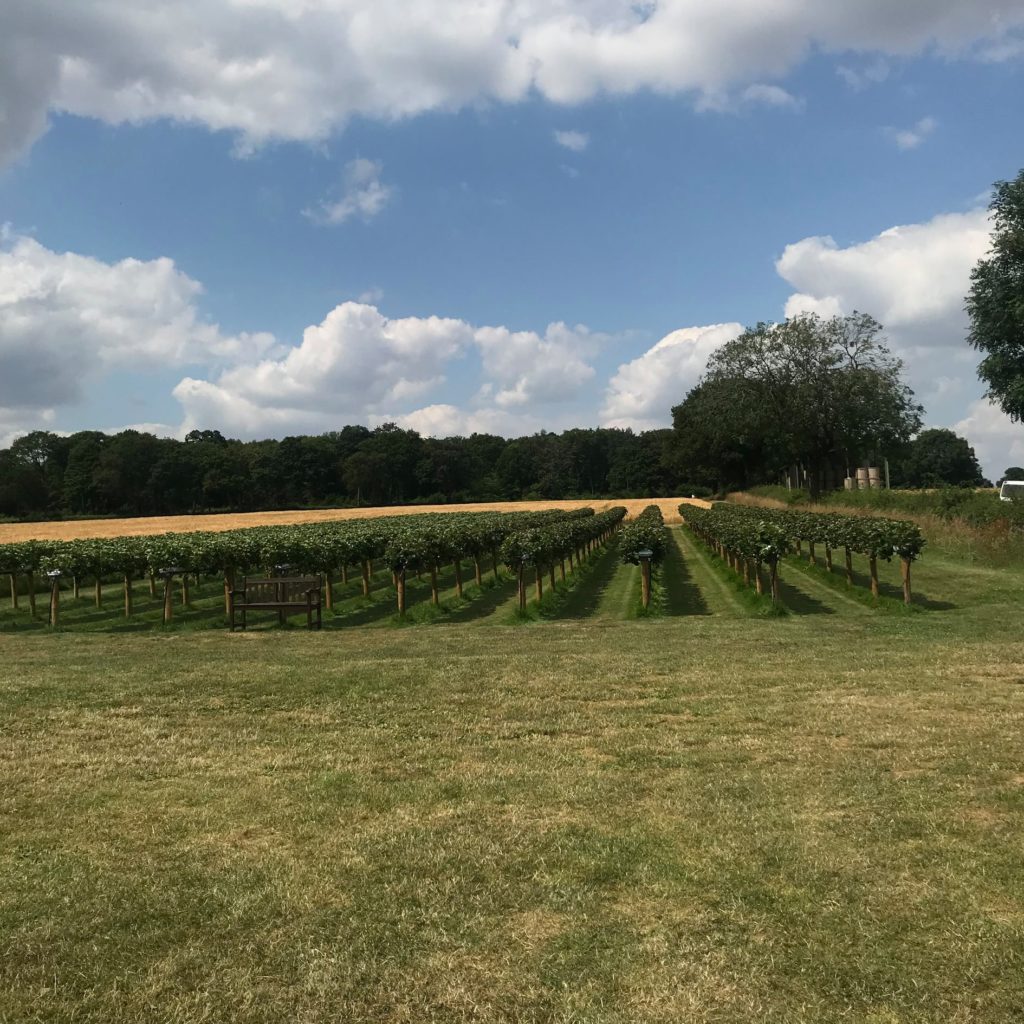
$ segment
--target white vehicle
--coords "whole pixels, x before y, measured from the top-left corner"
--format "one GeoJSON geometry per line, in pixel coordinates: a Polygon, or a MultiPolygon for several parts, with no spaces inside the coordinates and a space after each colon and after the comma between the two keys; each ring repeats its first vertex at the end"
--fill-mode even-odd
{"type": "Polygon", "coordinates": [[[1005,480],[1001,486],[999,495],[1001,501],[1020,501],[1024,500],[1024,481],[1005,480]]]}

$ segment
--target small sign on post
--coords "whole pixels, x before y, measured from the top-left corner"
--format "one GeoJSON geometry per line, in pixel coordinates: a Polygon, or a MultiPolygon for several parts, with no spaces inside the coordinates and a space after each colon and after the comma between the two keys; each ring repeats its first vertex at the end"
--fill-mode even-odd
{"type": "Polygon", "coordinates": [[[57,627],[59,623],[59,582],[61,575],[60,570],[53,570],[45,573],[50,583],[49,625],[53,628],[57,627]]]}

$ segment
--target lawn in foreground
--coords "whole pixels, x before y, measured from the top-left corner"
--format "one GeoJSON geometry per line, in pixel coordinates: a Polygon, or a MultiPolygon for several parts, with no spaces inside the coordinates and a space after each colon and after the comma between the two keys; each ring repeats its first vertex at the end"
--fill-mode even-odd
{"type": "Polygon", "coordinates": [[[216,1021],[1012,1021],[1024,1016],[1022,858],[1024,645],[1019,638],[1019,607],[1011,604],[909,616],[665,619],[658,621],[298,632],[0,636],[0,1020],[216,1021]]]}

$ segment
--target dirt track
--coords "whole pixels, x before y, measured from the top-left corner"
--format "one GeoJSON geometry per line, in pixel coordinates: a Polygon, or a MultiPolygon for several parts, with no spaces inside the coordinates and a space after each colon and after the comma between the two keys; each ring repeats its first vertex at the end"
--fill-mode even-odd
{"type": "MultiPolygon", "coordinates": [[[[650,504],[658,504],[668,524],[681,522],[677,507],[685,498],[660,498],[656,499],[620,499],[604,501],[537,501],[451,505],[425,505],[352,509],[298,510],[248,513],[44,522],[19,524],[0,524],[0,544],[28,540],[53,540],[159,534],[167,532],[220,531],[244,527],[372,518],[381,516],[461,511],[525,511],[554,508],[593,507],[597,512],[618,504],[626,506],[631,517],[650,504]]],[[[694,500],[694,504],[706,506],[706,502],[694,500]]]]}

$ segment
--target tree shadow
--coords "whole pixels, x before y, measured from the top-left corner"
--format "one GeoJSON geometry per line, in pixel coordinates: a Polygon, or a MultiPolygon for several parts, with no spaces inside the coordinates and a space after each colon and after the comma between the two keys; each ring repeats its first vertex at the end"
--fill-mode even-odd
{"type": "Polygon", "coordinates": [[[812,597],[804,591],[793,585],[780,575],[779,580],[780,597],[783,607],[793,614],[798,615],[833,615],[837,614],[835,609],[812,597]]]}
{"type": "Polygon", "coordinates": [[[560,609],[551,618],[556,620],[567,619],[584,619],[593,615],[600,604],[603,596],[619,568],[619,551],[617,543],[611,543],[591,566],[591,570],[585,579],[580,580],[574,589],[566,597],[560,609]]]}
{"type": "MultiPolygon", "coordinates": [[[[955,610],[958,606],[952,602],[933,600],[924,593],[915,591],[912,586],[912,605],[929,610],[955,610]]],[[[882,596],[890,597],[902,603],[904,597],[902,587],[880,578],[879,583],[879,591],[882,596]]],[[[853,574],[854,585],[870,591],[870,575],[855,568],[853,574]]],[[[845,566],[841,571],[845,579],[845,566]]],[[[913,584],[913,574],[911,578],[913,584]]]]}
{"type": "Polygon", "coordinates": [[[674,538],[668,543],[662,569],[662,578],[665,597],[665,615],[670,616],[683,616],[710,615],[711,613],[698,586],[694,580],[688,563],[674,538]]]}
{"type": "Polygon", "coordinates": [[[478,591],[473,583],[475,592],[468,603],[451,611],[450,620],[454,623],[462,623],[475,621],[494,615],[500,607],[508,603],[516,591],[516,580],[503,578],[499,582],[478,591]]]}

